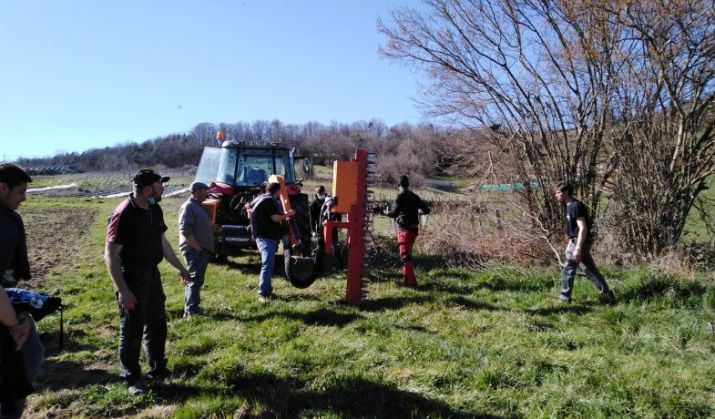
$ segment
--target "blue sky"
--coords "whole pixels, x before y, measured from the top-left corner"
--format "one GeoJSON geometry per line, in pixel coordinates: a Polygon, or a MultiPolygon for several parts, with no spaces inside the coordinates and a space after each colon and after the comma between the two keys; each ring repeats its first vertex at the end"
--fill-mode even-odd
{"type": "Polygon", "coordinates": [[[1,0],[0,11],[0,158],[13,160],[20,156],[44,156],[155,138],[172,133],[190,131],[198,122],[227,123],[278,119],[285,123],[348,122],[378,118],[389,124],[424,121],[416,104],[418,76],[409,69],[379,56],[378,48],[386,40],[376,32],[377,17],[387,18],[389,10],[402,5],[419,6],[418,0],[236,0],[107,1],[89,0],[1,0]]]}

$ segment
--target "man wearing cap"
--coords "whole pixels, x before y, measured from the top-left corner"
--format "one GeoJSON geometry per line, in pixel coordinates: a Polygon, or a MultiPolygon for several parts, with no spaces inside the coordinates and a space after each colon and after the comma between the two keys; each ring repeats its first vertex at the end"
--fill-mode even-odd
{"type": "Polygon", "coordinates": [[[419,227],[419,212],[426,214],[430,214],[430,209],[420,198],[420,197],[409,189],[409,178],[404,174],[400,179],[398,185],[398,194],[392,207],[384,211],[383,214],[391,218],[395,218],[398,226],[398,233],[397,237],[400,256],[402,263],[404,278],[404,284],[409,287],[416,287],[417,283],[411,261],[412,249],[418,233],[419,227]]]}
{"type": "Polygon", "coordinates": [[[203,310],[200,306],[200,289],[203,284],[209,258],[214,249],[214,244],[211,219],[201,205],[208,197],[208,186],[201,182],[192,182],[191,187],[191,196],[181,206],[179,212],[179,238],[180,248],[188,266],[190,279],[185,285],[185,299],[184,318],[189,319],[195,315],[203,315],[203,310]]]}
{"type": "Polygon", "coordinates": [[[151,381],[157,381],[170,375],[165,354],[167,327],[165,308],[165,297],[157,265],[165,258],[177,269],[182,281],[189,281],[189,274],[175,254],[165,235],[167,228],[164,222],[162,209],[158,204],[162,197],[163,185],[169,178],[163,177],[152,170],[144,169],[133,177],[134,190],[113,212],[109,220],[104,258],[114,286],[116,299],[120,313],[119,342],[120,374],[131,395],[144,394],[147,389],[141,377],[139,362],[140,348],[143,340],[146,357],[150,367],[146,377],[151,381]]]}

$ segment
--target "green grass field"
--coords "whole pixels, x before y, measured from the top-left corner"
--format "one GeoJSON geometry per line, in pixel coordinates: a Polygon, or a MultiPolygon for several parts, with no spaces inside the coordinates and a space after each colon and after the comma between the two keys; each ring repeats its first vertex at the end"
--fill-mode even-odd
{"type": "MultiPolygon", "coordinates": [[[[707,221],[703,219],[702,215],[697,211],[694,208],[689,215],[684,228],[683,241],[690,243],[715,243],[715,239],[706,226],[707,221]]],[[[702,193],[705,199],[709,201],[711,205],[709,213],[711,217],[715,217],[715,176],[712,176],[709,181],[708,189],[703,192],[702,193]]]]}
{"type": "MultiPolygon", "coordinates": [[[[259,257],[254,252],[231,260],[228,265],[210,265],[202,295],[207,317],[183,321],[183,289],[168,263],[161,264],[169,320],[168,357],[175,376],[139,399],[130,397],[118,379],[117,341],[118,315],[102,255],[107,216],[119,200],[32,198],[22,206],[28,212],[50,208],[77,209],[96,215],[89,231],[71,251],[72,264],[57,264],[40,287],[61,295],[65,302],[66,348],[57,351],[58,315],[39,321],[48,356],[39,383],[39,393],[29,398],[27,414],[31,417],[357,417],[712,417],[715,413],[715,278],[709,273],[683,278],[642,269],[626,271],[603,268],[619,300],[614,306],[601,305],[591,284],[579,276],[572,305],[558,305],[558,274],[557,269],[492,266],[480,272],[436,268],[435,257],[417,256],[419,289],[403,289],[394,247],[379,259],[386,262],[371,272],[370,297],[358,307],[344,304],[345,274],[324,278],[305,290],[294,289],[276,272],[274,286],[277,298],[263,305],[255,298],[259,257]]],[[[172,197],[162,202],[172,244],[177,242],[176,211],[182,200],[172,197]]]]}

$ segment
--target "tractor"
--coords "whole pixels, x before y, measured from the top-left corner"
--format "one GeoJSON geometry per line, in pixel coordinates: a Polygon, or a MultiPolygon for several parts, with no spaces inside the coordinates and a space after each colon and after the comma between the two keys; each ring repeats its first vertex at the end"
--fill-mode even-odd
{"type": "MultiPolygon", "coordinates": [[[[247,211],[248,205],[260,192],[262,184],[273,175],[280,176],[285,184],[289,204],[296,213],[289,227],[296,239],[291,243],[284,242],[284,260],[286,276],[295,287],[304,288],[310,285],[318,275],[315,265],[315,258],[311,256],[311,236],[308,199],[307,194],[301,192],[301,181],[296,179],[294,164],[295,159],[294,150],[284,143],[272,142],[251,142],[231,140],[225,140],[220,147],[205,147],[196,174],[196,180],[208,184],[210,193],[209,198],[203,204],[214,224],[215,253],[214,260],[222,263],[230,256],[239,255],[244,249],[255,249],[256,245],[250,230],[250,219],[247,211]]],[[[217,138],[223,139],[220,132],[217,138]]]]}

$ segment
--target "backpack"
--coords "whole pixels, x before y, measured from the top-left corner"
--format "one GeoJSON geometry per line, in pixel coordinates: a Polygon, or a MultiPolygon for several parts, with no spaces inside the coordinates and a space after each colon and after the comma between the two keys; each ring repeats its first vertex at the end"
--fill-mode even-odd
{"type": "Polygon", "coordinates": [[[46,316],[60,310],[60,339],[59,348],[63,348],[64,333],[63,326],[63,307],[61,298],[47,295],[30,290],[19,288],[7,288],[5,290],[15,311],[23,311],[31,314],[34,320],[39,321],[46,316]]]}

